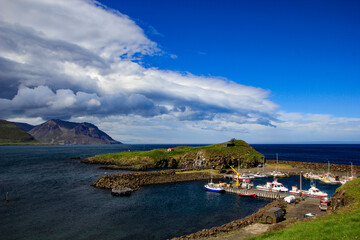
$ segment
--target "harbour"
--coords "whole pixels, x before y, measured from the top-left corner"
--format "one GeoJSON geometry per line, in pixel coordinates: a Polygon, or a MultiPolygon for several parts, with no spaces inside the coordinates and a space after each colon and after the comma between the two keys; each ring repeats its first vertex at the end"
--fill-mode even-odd
{"type": "MultiPolygon", "coordinates": [[[[126,173],[130,171],[114,170],[101,170],[99,166],[80,163],[78,159],[98,154],[132,150],[148,150],[156,148],[166,148],[172,145],[103,145],[81,146],[65,145],[63,146],[2,146],[0,156],[0,188],[2,201],[0,205],[0,231],[4,240],[53,239],[152,239],[157,239],[161,240],[193,233],[201,230],[223,225],[252,215],[275,199],[258,197],[254,198],[242,197],[235,193],[227,193],[221,194],[205,191],[204,186],[209,180],[202,180],[146,186],[132,193],[130,197],[111,197],[111,190],[94,188],[90,185],[98,178],[107,174],[126,173]],[[5,196],[8,191],[8,201],[5,201],[5,196]]],[[[289,187],[299,184],[299,176],[295,175],[278,181],[289,187]]],[[[329,185],[316,181],[317,186],[332,196],[338,185],[329,185]]],[[[255,185],[264,184],[273,178],[253,180],[255,185]]],[[[310,185],[310,180],[304,178],[303,189],[308,189],[310,185]]]]}

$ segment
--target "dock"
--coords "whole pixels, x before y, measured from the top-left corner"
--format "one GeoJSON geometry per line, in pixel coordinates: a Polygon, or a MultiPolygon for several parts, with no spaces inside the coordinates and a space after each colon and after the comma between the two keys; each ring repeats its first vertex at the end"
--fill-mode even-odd
{"type": "Polygon", "coordinates": [[[246,194],[244,195],[252,194],[256,194],[256,197],[262,198],[273,199],[277,199],[280,197],[282,200],[285,196],[286,197],[291,195],[289,193],[279,192],[272,192],[254,189],[246,189],[230,187],[225,187],[225,192],[229,193],[238,194],[246,194]]]}

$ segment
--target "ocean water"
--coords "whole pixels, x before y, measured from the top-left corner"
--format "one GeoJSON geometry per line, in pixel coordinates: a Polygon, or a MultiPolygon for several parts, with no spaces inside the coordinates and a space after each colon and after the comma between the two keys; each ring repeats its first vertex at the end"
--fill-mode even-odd
{"type": "Polygon", "coordinates": [[[278,154],[278,159],[281,160],[293,161],[312,162],[321,162],[326,163],[329,161],[336,164],[350,164],[351,161],[355,165],[360,165],[360,144],[251,144],[256,150],[264,155],[268,159],[276,159],[276,154],[278,154]]]}
{"type": "MultiPolygon", "coordinates": [[[[100,170],[97,165],[89,165],[80,163],[78,159],[69,159],[75,157],[83,158],[98,154],[132,150],[148,150],[156,148],[167,148],[175,145],[69,145],[65,146],[0,146],[0,239],[6,240],[15,239],[165,239],[195,232],[202,229],[221,225],[236,219],[242,218],[255,212],[270,201],[260,199],[249,199],[229,194],[220,194],[204,191],[203,185],[206,181],[185,182],[181,183],[158,185],[145,187],[128,197],[112,197],[109,190],[98,189],[91,187],[91,183],[98,178],[106,174],[119,173],[127,171],[100,170]],[[10,202],[5,202],[5,196],[8,191],[10,202]]],[[[299,177],[293,176],[280,181],[288,186],[298,185],[299,177]]],[[[329,185],[321,185],[319,182],[318,187],[332,195],[337,186],[329,185]]],[[[304,188],[309,188],[310,182],[304,180],[304,188]]],[[[263,183],[267,180],[256,180],[255,184],[263,183]]]]}

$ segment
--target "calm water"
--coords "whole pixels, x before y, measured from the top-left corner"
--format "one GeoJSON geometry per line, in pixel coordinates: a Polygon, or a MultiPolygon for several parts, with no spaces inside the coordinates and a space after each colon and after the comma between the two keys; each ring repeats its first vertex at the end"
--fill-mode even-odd
{"type": "Polygon", "coordinates": [[[355,165],[360,165],[360,144],[254,144],[250,146],[252,146],[258,151],[264,155],[265,155],[266,159],[276,159],[276,153],[278,153],[279,160],[297,161],[310,162],[329,162],[339,164],[350,164],[351,161],[355,165]]]}
{"type": "MultiPolygon", "coordinates": [[[[145,187],[129,197],[112,197],[109,191],[94,188],[89,185],[96,179],[106,174],[125,172],[119,171],[99,170],[98,166],[82,164],[77,160],[70,160],[71,157],[86,157],[98,154],[132,150],[144,150],[167,147],[174,145],[118,145],[70,146],[0,146],[0,239],[7,239],[165,239],[191,233],[202,229],[221,225],[230,221],[247,216],[268,203],[266,200],[241,198],[235,195],[206,192],[203,188],[204,182],[198,181],[145,187]],[[6,192],[9,192],[10,202],[4,202],[6,192]]],[[[295,176],[280,181],[289,187],[298,184],[299,178],[295,176]]],[[[337,186],[317,184],[320,188],[332,194],[337,186]]],[[[255,184],[262,183],[267,180],[257,180],[255,184]]],[[[309,182],[305,181],[305,188],[309,187],[309,182]]]]}

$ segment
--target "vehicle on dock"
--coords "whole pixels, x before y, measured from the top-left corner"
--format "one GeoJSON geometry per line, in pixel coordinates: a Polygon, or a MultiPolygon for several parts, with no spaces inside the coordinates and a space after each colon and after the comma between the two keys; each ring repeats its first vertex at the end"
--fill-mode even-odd
{"type": "Polygon", "coordinates": [[[321,211],[327,211],[327,209],[329,205],[329,198],[327,197],[322,198],[320,199],[319,208],[321,211]]]}
{"type": "Polygon", "coordinates": [[[256,186],[256,189],[259,190],[267,191],[278,192],[288,192],[288,188],[287,188],[281,183],[280,183],[276,180],[272,181],[274,182],[268,182],[264,185],[260,185],[256,186]]]}
{"type": "Polygon", "coordinates": [[[292,188],[289,193],[295,195],[300,195],[300,191],[302,194],[302,196],[315,197],[319,197],[321,198],[326,197],[329,195],[325,192],[323,192],[321,191],[313,185],[312,184],[309,190],[305,190],[301,191],[295,186],[292,186],[292,188]]]}

